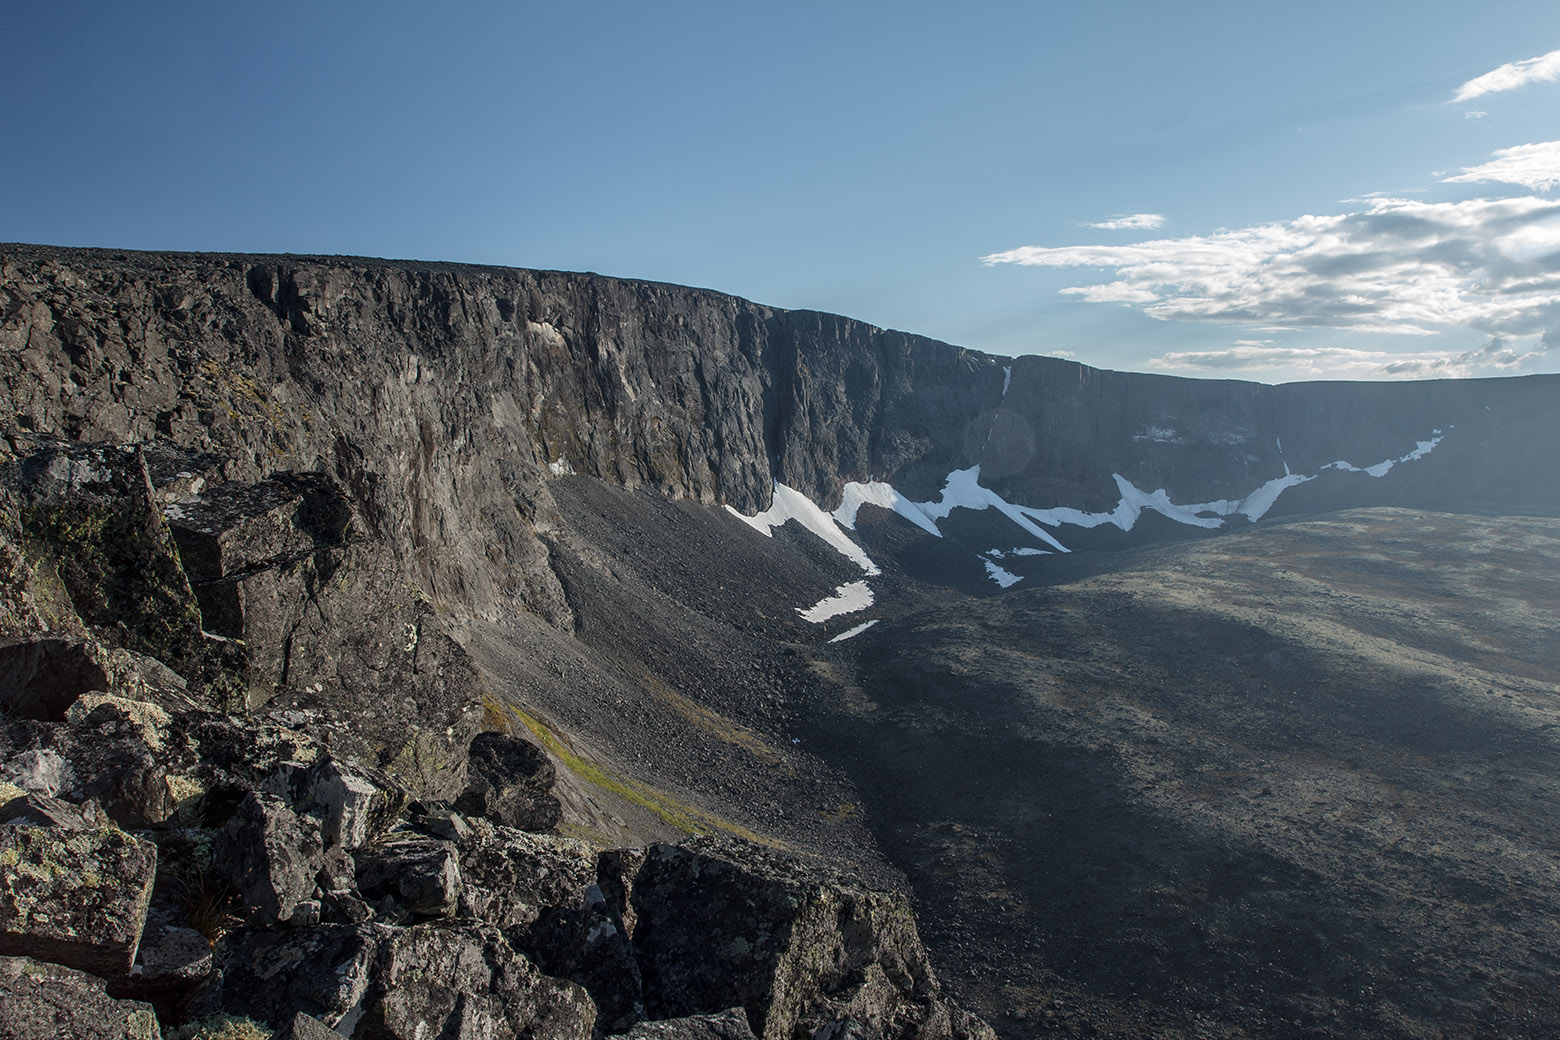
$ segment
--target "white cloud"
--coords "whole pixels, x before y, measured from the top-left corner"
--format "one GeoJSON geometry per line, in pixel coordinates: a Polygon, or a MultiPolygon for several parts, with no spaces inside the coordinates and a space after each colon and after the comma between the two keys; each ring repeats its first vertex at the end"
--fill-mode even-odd
{"type": "Polygon", "coordinates": [[[1513,89],[1533,82],[1552,82],[1560,78],[1560,49],[1537,57],[1508,63],[1462,84],[1454,94],[1453,101],[1460,102],[1489,94],[1513,89]]]}
{"type": "Polygon", "coordinates": [[[1548,191],[1560,185],[1560,140],[1520,145],[1495,151],[1495,159],[1475,167],[1464,167],[1461,174],[1443,178],[1443,182],[1459,182],[1478,183],[1491,181],[1518,184],[1535,191],[1548,191]]]}
{"type": "Polygon", "coordinates": [[[985,264],[1016,264],[1056,268],[1099,267],[1114,268],[1115,280],[1061,290],[1089,302],[1126,303],[1160,319],[1243,324],[1283,329],[1328,328],[1422,336],[1458,326],[1487,335],[1526,336],[1541,334],[1560,325],[1560,202],[1531,197],[1440,202],[1388,197],[1361,200],[1363,209],[1334,215],[1309,215],[1283,222],[1131,244],[1017,248],[983,257],[985,264]]]}
{"type": "Polygon", "coordinates": [[[1104,230],[1151,230],[1160,227],[1165,221],[1164,214],[1140,213],[1106,220],[1102,222],[1085,224],[1086,227],[1104,230]]]}
{"type": "Polygon", "coordinates": [[[1484,110],[1469,110],[1464,113],[1464,119],[1482,119],[1487,117],[1488,112],[1484,110]]]}
{"type": "Polygon", "coordinates": [[[1544,359],[1550,348],[1544,341],[1515,341],[1493,336],[1483,346],[1465,351],[1427,351],[1407,353],[1337,347],[1286,347],[1269,345],[1272,341],[1238,341],[1235,347],[1221,350],[1172,352],[1151,359],[1146,363],[1152,368],[1175,371],[1227,372],[1283,370],[1291,378],[1338,378],[1357,377],[1442,378],[1465,377],[1481,372],[1509,373],[1527,368],[1544,359]]]}

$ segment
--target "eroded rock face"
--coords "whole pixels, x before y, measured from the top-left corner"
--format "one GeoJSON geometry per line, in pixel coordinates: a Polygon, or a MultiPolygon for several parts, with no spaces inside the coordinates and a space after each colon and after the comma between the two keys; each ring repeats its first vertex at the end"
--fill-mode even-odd
{"type": "Polygon", "coordinates": [[[157,859],[156,846],[111,827],[81,832],[52,827],[0,826],[0,956],[33,956],[110,978],[128,972],[133,964],[149,906],[157,859]]]}

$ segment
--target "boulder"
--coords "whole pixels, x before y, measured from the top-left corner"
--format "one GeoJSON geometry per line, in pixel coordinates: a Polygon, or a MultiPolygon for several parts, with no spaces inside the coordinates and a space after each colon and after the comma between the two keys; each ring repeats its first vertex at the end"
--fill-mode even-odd
{"type": "Polygon", "coordinates": [[[90,800],[80,805],[37,794],[27,794],[8,800],[0,809],[0,827],[24,826],[54,828],[67,831],[87,831],[109,826],[110,821],[96,801],[90,800]]]}
{"type": "Polygon", "coordinates": [[[272,1040],[342,1040],[343,1035],[311,1016],[299,1011],[293,1016],[292,1020],[277,1030],[272,1040]]]}
{"type": "Polygon", "coordinates": [[[85,831],[26,826],[0,828],[0,956],[31,956],[109,977],[128,973],[134,961],[147,914],[157,861],[156,846],[111,827],[85,831]]]}
{"type": "Polygon", "coordinates": [[[689,1016],[681,1018],[641,1022],[626,1033],[627,1040],[755,1040],[745,1011],[739,1006],[719,1013],[689,1016]]]}
{"type": "Polygon", "coordinates": [[[582,988],[543,975],[527,958],[510,948],[496,928],[472,923],[435,922],[404,928],[376,925],[323,925],[314,928],[246,933],[224,951],[222,970],[198,990],[188,1009],[195,1016],[224,1012],[272,1022],[290,1022],[299,1011],[347,1037],[467,1040],[503,1036],[533,1036],[561,1040],[587,1040],[592,1034],[596,1010],[582,988]]]}
{"type": "Polygon", "coordinates": [[[31,749],[14,756],[0,764],[0,778],[26,791],[50,797],[58,795],[62,786],[71,779],[68,764],[56,751],[48,749],[31,749]]]}
{"type": "Polygon", "coordinates": [[[988,1035],[990,1029],[974,1018],[951,1015],[919,939],[908,902],[902,894],[870,891],[853,880],[768,849],[732,840],[699,839],[684,845],[652,845],[632,881],[631,900],[636,917],[632,938],[641,969],[647,1010],[654,1018],[677,1018],[741,1005],[763,1040],[789,1040],[847,1018],[858,1019],[871,1034],[883,1038],[988,1035]]]}
{"type": "Polygon", "coordinates": [[[465,885],[461,902],[461,913],[508,930],[531,926],[551,907],[583,908],[586,892],[596,881],[596,856],[591,847],[578,840],[537,834],[477,821],[473,838],[459,845],[461,870],[465,885]]]}
{"type": "Polygon", "coordinates": [[[360,850],[356,857],[358,886],[362,895],[371,900],[389,897],[411,914],[421,916],[447,916],[456,912],[463,888],[458,853],[453,843],[426,838],[410,837],[360,850]]]}
{"type": "Polygon", "coordinates": [[[300,901],[310,898],[316,888],[315,878],[324,861],[318,823],[313,818],[293,813],[280,798],[273,795],[251,792],[217,836],[212,852],[212,868],[219,876],[229,881],[257,922],[287,921],[300,901]]]}
{"type": "Polygon", "coordinates": [[[374,810],[385,801],[385,796],[372,782],[347,770],[327,755],[311,763],[285,762],[262,784],[262,790],[283,797],[294,811],[311,815],[320,821],[321,837],[326,848],[356,849],[369,839],[374,810]]]}
{"type": "Polygon", "coordinates": [[[151,998],[156,995],[187,989],[212,971],[214,963],[211,941],[198,931],[175,922],[169,914],[153,911],[144,928],[136,962],[129,975],[110,981],[109,993],[117,997],[151,998]]]}
{"type": "Polygon", "coordinates": [[[504,733],[484,732],[473,738],[469,746],[468,786],[455,803],[455,808],[466,815],[484,817],[496,823],[530,831],[547,832],[556,829],[562,817],[561,805],[553,791],[556,769],[542,749],[524,740],[504,733]]]}
{"type": "Polygon", "coordinates": [[[552,1040],[587,1040],[592,1034],[597,1011],[586,992],[576,985],[544,976],[527,958],[511,949],[496,929],[485,925],[440,924],[398,930],[381,945],[372,988],[364,1005],[366,1014],[353,1035],[415,1040],[433,1036],[455,1040],[476,1040],[505,1035],[546,1037],[552,1040]]]}
{"type": "Polygon", "coordinates": [[[74,802],[92,798],[99,800],[110,818],[123,827],[137,829],[161,825],[171,816],[176,804],[167,784],[166,755],[148,745],[141,733],[141,724],[119,705],[105,700],[85,715],[80,715],[58,736],[60,752],[69,763],[75,784],[66,796],[74,802]]]}
{"type": "MultiPolygon", "coordinates": [[[[198,1018],[220,1013],[240,1014],[270,1022],[288,1021],[300,1011],[334,1028],[350,1013],[358,1014],[368,989],[380,943],[390,930],[383,926],[326,924],[315,927],[274,931],[244,930],[222,948],[218,970],[195,990],[185,1008],[189,1017],[198,1018]]],[[[350,1035],[350,1027],[339,1030],[350,1035]]]]}
{"type": "Polygon", "coordinates": [[[26,957],[0,956],[0,1037],[4,1040],[38,1040],[55,1037],[76,1040],[157,1040],[161,1036],[155,1013],[149,1005],[137,1001],[119,1000],[107,997],[103,980],[92,975],[55,964],[42,963],[26,957]]]}
{"type": "Polygon", "coordinates": [[[0,708],[9,716],[57,722],[81,694],[109,689],[109,677],[94,648],[86,643],[55,638],[48,638],[0,646],[0,708]]]}

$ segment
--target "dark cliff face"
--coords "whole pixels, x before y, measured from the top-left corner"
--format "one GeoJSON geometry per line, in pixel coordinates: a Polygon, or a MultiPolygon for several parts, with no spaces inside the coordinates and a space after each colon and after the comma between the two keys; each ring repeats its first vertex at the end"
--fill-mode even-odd
{"type": "Polygon", "coordinates": [[[586,275],[355,259],[121,253],[8,246],[0,254],[0,387],[13,405],[7,424],[83,440],[152,441],[231,456],[223,477],[252,481],[278,471],[321,471],[340,481],[366,524],[397,551],[409,578],[440,606],[491,618],[518,604],[565,626],[570,615],[541,538],[550,528],[549,467],[753,512],[767,505],[773,478],[832,508],[846,480],[886,479],[912,500],[934,499],[947,473],[980,463],[983,482],[1016,504],[1109,510],[1119,497],[1114,474],[1183,503],[1242,497],[1267,480],[1342,460],[1361,466],[1400,456],[1439,429],[1457,431],[1415,477],[1307,495],[1321,506],[1387,500],[1444,508],[1499,502],[1552,510],[1560,493],[1536,484],[1558,424],[1548,407],[1560,378],[1403,384],[1256,384],[1110,372],[1051,358],[1000,359],[823,313],[778,311],[714,292],[586,275]]]}

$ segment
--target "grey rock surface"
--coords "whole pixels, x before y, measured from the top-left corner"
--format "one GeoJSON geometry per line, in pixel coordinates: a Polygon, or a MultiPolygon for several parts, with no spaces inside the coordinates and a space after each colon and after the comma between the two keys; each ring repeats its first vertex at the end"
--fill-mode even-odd
{"type": "Polygon", "coordinates": [[[642,971],[647,1013],[654,1018],[675,1018],[740,1005],[765,1040],[782,1040],[848,1017],[863,1021],[875,1035],[887,1037],[984,1035],[981,1023],[952,1020],[904,896],[871,891],[850,880],[757,846],[727,840],[652,846],[634,878],[631,901],[637,917],[631,936],[642,971]]]}
{"type": "Polygon", "coordinates": [[[719,1013],[696,1015],[675,1019],[665,1019],[638,1023],[625,1034],[630,1040],[755,1040],[745,1011],[738,1006],[719,1013]]]}
{"type": "Polygon", "coordinates": [[[111,827],[84,832],[46,827],[13,826],[0,829],[0,956],[32,956],[111,978],[128,972],[134,961],[148,910],[157,861],[156,846],[111,827]]]}
{"type": "Polygon", "coordinates": [[[463,888],[459,852],[453,843],[435,839],[410,837],[395,839],[360,850],[356,856],[358,888],[370,901],[390,897],[408,912],[420,916],[449,916],[459,907],[463,888]]]}
{"type": "Polygon", "coordinates": [[[555,767],[542,750],[528,741],[504,733],[484,732],[473,738],[469,750],[467,787],[454,806],[467,815],[485,817],[496,823],[525,830],[546,832],[556,828],[562,817],[562,808],[553,791],[556,775],[555,767]]]}
{"type": "Polygon", "coordinates": [[[37,1040],[68,1037],[77,1040],[156,1040],[162,1035],[152,1006],[136,1001],[112,999],[106,995],[103,980],[81,971],[20,956],[0,956],[0,1037],[4,1040],[37,1040]]]}
{"type": "Polygon", "coordinates": [[[315,877],[324,860],[318,824],[313,818],[293,813],[279,797],[253,792],[246,796],[235,814],[222,829],[213,844],[212,869],[231,883],[244,905],[262,921],[287,921],[301,900],[308,899],[316,887],[315,877]]]}

